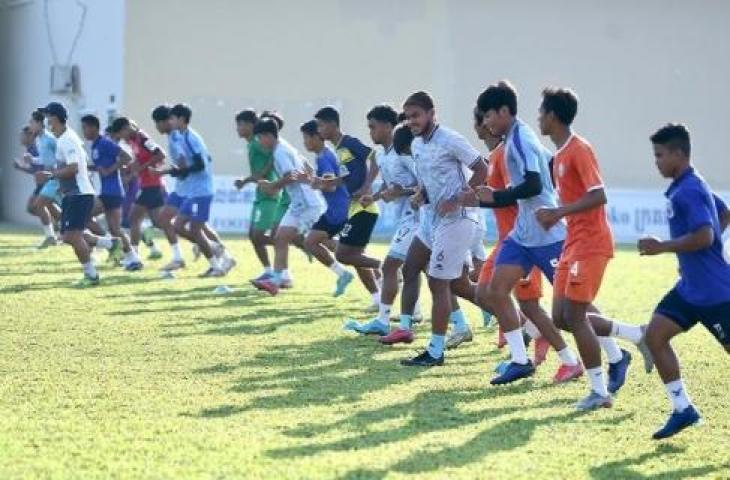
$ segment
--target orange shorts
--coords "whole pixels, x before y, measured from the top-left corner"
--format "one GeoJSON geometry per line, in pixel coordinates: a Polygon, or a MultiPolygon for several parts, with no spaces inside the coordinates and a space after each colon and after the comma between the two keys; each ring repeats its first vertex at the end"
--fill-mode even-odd
{"type": "Polygon", "coordinates": [[[590,303],[594,301],[599,291],[607,265],[611,258],[600,256],[595,256],[584,259],[576,260],[569,258],[561,258],[555,272],[554,285],[554,296],[557,298],[566,298],[573,301],[583,303],[590,303]]]}
{"type": "MultiPolygon", "coordinates": [[[[528,301],[539,300],[542,296],[542,275],[540,270],[534,267],[527,278],[521,280],[513,290],[515,297],[518,301],[528,301]]],[[[488,283],[491,279],[493,274],[495,261],[501,247],[501,240],[496,245],[484,263],[480,272],[478,283],[481,285],[488,283]]]]}

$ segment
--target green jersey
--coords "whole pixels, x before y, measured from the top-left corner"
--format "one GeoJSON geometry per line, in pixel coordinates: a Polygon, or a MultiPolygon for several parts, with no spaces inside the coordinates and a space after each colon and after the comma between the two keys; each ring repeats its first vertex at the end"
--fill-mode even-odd
{"type": "MultiPolygon", "coordinates": [[[[265,150],[255,136],[248,145],[248,156],[251,175],[260,175],[269,165],[269,173],[262,178],[269,181],[274,181],[278,180],[278,176],[275,171],[272,164],[273,163],[272,152],[265,150]]],[[[280,194],[272,196],[262,192],[257,186],[256,195],[256,201],[267,200],[279,200],[280,194]]]]}

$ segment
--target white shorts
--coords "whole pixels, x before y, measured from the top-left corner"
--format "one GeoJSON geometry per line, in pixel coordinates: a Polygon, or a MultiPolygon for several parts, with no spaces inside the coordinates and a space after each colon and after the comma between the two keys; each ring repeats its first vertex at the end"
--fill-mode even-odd
{"type": "Polygon", "coordinates": [[[294,227],[302,234],[306,235],[310,231],[312,227],[326,211],[326,207],[322,206],[299,205],[291,204],[279,224],[279,227],[294,227]]]}
{"type": "Polygon", "coordinates": [[[471,266],[471,248],[477,227],[477,223],[466,217],[438,224],[433,230],[431,254],[428,270],[428,275],[433,278],[445,280],[457,279],[462,275],[464,266],[471,266]]]}
{"type": "Polygon", "coordinates": [[[470,252],[471,258],[482,262],[486,261],[488,255],[487,254],[484,244],[484,239],[486,231],[485,226],[481,221],[475,230],[473,242],[470,248],[470,252]]]}
{"type": "Polygon", "coordinates": [[[433,226],[433,220],[432,215],[428,214],[424,214],[425,212],[420,212],[418,227],[416,235],[419,239],[429,250],[432,248],[433,226]]]}
{"type": "Polygon", "coordinates": [[[401,217],[397,226],[396,231],[391,241],[387,256],[403,261],[405,261],[409,248],[415,235],[419,227],[417,216],[411,212],[401,217]]]}

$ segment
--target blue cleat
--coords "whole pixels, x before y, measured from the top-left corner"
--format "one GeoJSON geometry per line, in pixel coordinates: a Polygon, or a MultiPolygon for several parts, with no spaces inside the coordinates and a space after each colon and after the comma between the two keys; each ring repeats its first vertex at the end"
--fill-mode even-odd
{"type": "Polygon", "coordinates": [[[527,364],[521,364],[510,362],[505,369],[504,372],[493,378],[490,382],[491,385],[501,385],[511,383],[520,379],[532,376],[535,372],[535,368],[532,362],[529,359],[527,364]]]}
{"type": "Polygon", "coordinates": [[[497,365],[493,371],[499,375],[503,375],[510,363],[509,361],[502,361],[497,364],[497,365]]]}
{"type": "Polygon", "coordinates": [[[625,383],[629,367],[632,360],[632,356],[628,351],[621,349],[622,355],[623,353],[622,359],[615,363],[609,363],[608,374],[608,386],[607,386],[609,393],[616,394],[622,387],[625,383]]]}
{"type": "Polygon", "coordinates": [[[690,405],[681,412],[673,411],[671,414],[665,425],[653,434],[652,438],[656,440],[667,438],[672,436],[680,432],[684,429],[699,422],[701,417],[693,405],[690,405]]]}
{"type": "Polygon", "coordinates": [[[334,297],[338,297],[344,294],[346,290],[348,285],[353,281],[354,275],[348,271],[346,271],[337,279],[336,288],[334,293],[334,297]]]}
{"type": "Polygon", "coordinates": [[[587,411],[594,410],[600,408],[612,408],[612,399],[610,394],[605,397],[594,391],[592,389],[591,392],[585,397],[576,404],[576,409],[579,411],[587,411]]]}
{"type": "Polygon", "coordinates": [[[384,336],[389,333],[389,326],[381,323],[376,319],[366,323],[359,323],[356,321],[351,319],[346,321],[343,327],[344,330],[354,331],[354,332],[365,335],[375,335],[384,336]]]}
{"type": "Polygon", "coordinates": [[[490,330],[495,326],[494,316],[489,312],[484,310],[482,310],[483,324],[484,328],[490,330]]]}

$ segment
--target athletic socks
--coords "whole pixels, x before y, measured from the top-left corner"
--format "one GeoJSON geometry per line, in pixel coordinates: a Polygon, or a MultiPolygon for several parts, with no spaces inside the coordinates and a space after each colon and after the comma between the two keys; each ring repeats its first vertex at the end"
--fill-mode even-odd
{"type": "Polygon", "coordinates": [[[445,341],[445,336],[443,335],[432,334],[430,343],[427,348],[428,353],[434,358],[439,358],[443,356],[445,341]]]}
{"type": "Polygon", "coordinates": [[[111,249],[113,245],[113,242],[111,238],[107,237],[98,237],[96,244],[98,247],[106,249],[111,249]]]}
{"type": "Polygon", "coordinates": [[[338,278],[342,276],[345,272],[345,270],[342,266],[341,264],[336,261],[334,261],[329,267],[330,270],[335,273],[338,278]]]}
{"type": "Polygon", "coordinates": [[[380,302],[379,308],[379,312],[377,320],[380,323],[386,326],[389,326],[390,317],[391,309],[391,305],[386,305],[380,302]]]}
{"type": "Polygon", "coordinates": [[[221,268],[219,258],[215,256],[211,256],[208,260],[209,262],[210,268],[218,270],[222,269],[221,268]]]}
{"type": "Polygon", "coordinates": [[[571,348],[566,346],[564,349],[557,352],[562,364],[567,365],[574,366],[578,364],[578,360],[577,357],[571,348]]]}
{"type": "Polygon", "coordinates": [[[380,303],[380,293],[379,291],[375,291],[377,292],[371,294],[372,300],[374,305],[379,305],[380,303]]]}
{"type": "Polygon", "coordinates": [[[401,313],[399,319],[399,328],[403,330],[411,330],[412,326],[412,322],[413,316],[411,315],[401,313]]]}
{"type": "Polygon", "coordinates": [[[90,278],[96,278],[98,275],[95,267],[92,260],[82,265],[83,266],[83,270],[85,275],[90,278]]]}
{"type": "Polygon", "coordinates": [[[623,358],[623,354],[614,339],[610,337],[605,337],[597,336],[598,340],[602,348],[605,352],[607,356],[609,363],[615,363],[619,361],[623,358]]]}
{"type": "Polygon", "coordinates": [[[533,322],[529,320],[527,320],[524,325],[523,327],[525,332],[530,336],[530,338],[534,340],[540,338],[542,335],[539,330],[533,322]]]}
{"type": "Polygon", "coordinates": [[[54,228],[52,223],[47,224],[49,225],[43,225],[43,229],[45,234],[47,238],[50,237],[54,237],[55,239],[55,233],[54,228]]]}
{"type": "Polygon", "coordinates": [[[623,339],[637,345],[641,341],[643,334],[640,326],[625,324],[616,321],[612,321],[611,336],[623,339]]]}
{"type": "Polygon", "coordinates": [[[176,261],[183,261],[183,259],[181,249],[179,243],[175,243],[170,245],[172,250],[173,256],[173,260],[176,261]]]}
{"type": "Polygon", "coordinates": [[[265,267],[264,268],[264,273],[270,275],[274,274],[272,273],[274,272],[272,267],[271,266],[267,266],[265,267]]]}
{"type": "Polygon", "coordinates": [[[469,327],[466,321],[466,317],[461,309],[450,312],[450,321],[453,327],[455,332],[462,333],[468,331],[469,327]]]}
{"type": "Polygon", "coordinates": [[[680,412],[686,409],[691,403],[683,383],[682,378],[665,384],[666,393],[673,405],[675,411],[680,412]]]}
{"type": "Polygon", "coordinates": [[[604,379],[602,368],[600,366],[595,368],[591,368],[586,370],[589,378],[592,390],[600,395],[604,397],[608,396],[608,392],[605,380],[604,379]]]}
{"type": "Polygon", "coordinates": [[[521,327],[508,332],[504,332],[504,336],[509,346],[511,355],[511,360],[512,362],[525,365],[528,361],[527,353],[521,327]]]}

